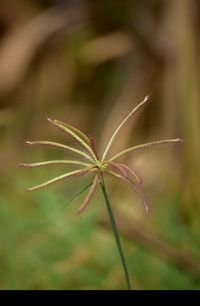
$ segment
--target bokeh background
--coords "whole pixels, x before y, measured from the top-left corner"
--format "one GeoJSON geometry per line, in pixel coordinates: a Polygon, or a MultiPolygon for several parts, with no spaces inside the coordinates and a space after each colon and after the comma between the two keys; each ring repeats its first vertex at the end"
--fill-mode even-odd
{"type": "Polygon", "coordinates": [[[19,163],[65,158],[63,151],[39,147],[29,148],[23,140],[47,140],[75,144],[71,138],[53,128],[47,121],[48,116],[73,124],[95,138],[101,153],[113,131],[128,112],[147,95],[151,95],[149,104],[137,118],[129,121],[112,147],[113,153],[132,144],[137,144],[153,140],[181,137],[184,141],[183,145],[157,148],[124,156],[124,161],[134,166],[144,179],[144,189],[151,205],[151,214],[147,217],[139,200],[129,187],[119,181],[107,178],[106,183],[117,220],[134,289],[200,289],[200,211],[199,166],[200,144],[199,108],[200,46],[199,36],[200,18],[200,2],[193,0],[145,0],[141,1],[125,0],[73,0],[1,0],[0,11],[0,224],[0,289],[125,289],[124,277],[116,247],[108,222],[106,209],[99,189],[85,213],[80,216],[75,212],[84,198],[83,194],[69,205],[69,201],[91,180],[90,176],[68,180],[34,193],[26,193],[26,188],[44,181],[66,171],[63,167],[24,169],[18,167],[19,163]]]}

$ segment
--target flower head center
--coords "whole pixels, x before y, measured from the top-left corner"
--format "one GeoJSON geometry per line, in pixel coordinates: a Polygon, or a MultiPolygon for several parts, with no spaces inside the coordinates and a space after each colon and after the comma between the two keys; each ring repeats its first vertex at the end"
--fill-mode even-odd
{"type": "Polygon", "coordinates": [[[97,168],[101,171],[103,171],[107,168],[108,164],[100,161],[101,160],[97,160],[95,163],[97,168]]]}

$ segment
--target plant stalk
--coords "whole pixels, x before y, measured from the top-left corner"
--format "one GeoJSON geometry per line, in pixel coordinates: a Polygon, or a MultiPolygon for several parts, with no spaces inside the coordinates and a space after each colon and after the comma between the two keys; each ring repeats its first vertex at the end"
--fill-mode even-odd
{"type": "Polygon", "coordinates": [[[129,277],[128,269],[127,267],[125,258],[122,247],[118,230],[116,224],[114,216],[110,202],[108,196],[103,178],[103,174],[102,176],[102,180],[100,184],[104,197],[110,221],[117,246],[120,257],[124,272],[127,286],[128,288],[128,290],[132,290],[129,277]]]}

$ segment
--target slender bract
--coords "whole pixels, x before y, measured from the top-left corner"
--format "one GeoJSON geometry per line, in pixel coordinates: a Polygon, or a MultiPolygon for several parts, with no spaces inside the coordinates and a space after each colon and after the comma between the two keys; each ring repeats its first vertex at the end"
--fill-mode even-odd
{"type": "MultiPolygon", "coordinates": [[[[77,134],[77,130],[66,124],[57,120],[53,120],[49,118],[48,117],[48,121],[62,130],[63,130],[69,134],[82,144],[89,152],[94,160],[96,160],[96,157],[93,151],[86,141],[85,142],[85,137],[84,140],[77,134]]],[[[85,135],[81,133],[81,137],[83,135],[85,135]]],[[[80,134],[80,131],[79,132],[80,134]]]]}
{"type": "Polygon", "coordinates": [[[89,203],[98,185],[98,179],[99,181],[98,175],[97,173],[94,179],[88,194],[80,208],[78,209],[78,213],[82,213],[85,210],[89,203]]]}
{"type": "Polygon", "coordinates": [[[33,191],[37,189],[40,189],[54,183],[62,180],[66,178],[71,176],[75,176],[84,174],[89,171],[90,168],[88,166],[88,168],[72,171],[56,177],[43,183],[27,189],[29,191],[33,191]]]}
{"type": "Polygon", "coordinates": [[[22,167],[32,168],[53,165],[64,165],[62,164],[68,165],[72,164],[73,165],[90,166],[91,166],[91,164],[83,162],[76,160],[50,160],[52,161],[48,161],[33,163],[24,163],[18,164],[22,167]]]}
{"type": "Polygon", "coordinates": [[[121,123],[115,131],[108,143],[106,148],[103,154],[102,161],[102,162],[104,161],[111,146],[115,138],[119,132],[120,130],[130,117],[138,111],[139,111],[140,108],[144,106],[143,105],[148,101],[149,96],[146,96],[144,100],[135,107],[127,116],[121,123]]]}
{"type": "Polygon", "coordinates": [[[110,164],[117,168],[122,172],[124,176],[128,177],[130,176],[135,179],[137,183],[142,184],[142,180],[134,170],[130,167],[123,163],[121,163],[111,162],[110,164]]]}
{"type": "Polygon", "coordinates": [[[158,140],[160,141],[151,142],[144,144],[139,145],[128,148],[120,152],[109,159],[109,161],[112,161],[118,158],[123,155],[132,151],[140,150],[148,148],[155,146],[157,146],[165,144],[171,144],[179,142],[183,142],[182,141],[179,137],[178,139],[158,140]]]}
{"type": "Polygon", "coordinates": [[[75,153],[84,157],[92,162],[93,162],[93,159],[86,153],[80,150],[73,147],[69,146],[54,142],[48,141],[33,141],[35,142],[26,141],[27,144],[32,145],[44,145],[48,146],[57,147],[64,149],[68,151],[71,151],[75,153]]]}
{"type": "Polygon", "coordinates": [[[60,124],[74,132],[74,134],[75,134],[81,138],[86,142],[84,143],[88,143],[88,144],[90,143],[89,138],[88,136],[83,133],[83,132],[71,125],[59,120],[54,120],[54,122],[60,124]]]}
{"type": "Polygon", "coordinates": [[[136,184],[126,177],[121,174],[115,172],[115,171],[110,170],[106,171],[113,176],[117,178],[121,179],[125,182],[129,184],[136,192],[139,196],[143,203],[145,210],[146,213],[149,214],[149,207],[148,202],[144,193],[143,193],[139,184],[136,184]]]}
{"type": "Polygon", "coordinates": [[[67,207],[69,205],[76,199],[85,191],[93,184],[91,183],[90,183],[87,185],[82,189],[71,199],[66,203],[65,202],[65,206],[64,204],[61,209],[63,209],[67,207]]]}

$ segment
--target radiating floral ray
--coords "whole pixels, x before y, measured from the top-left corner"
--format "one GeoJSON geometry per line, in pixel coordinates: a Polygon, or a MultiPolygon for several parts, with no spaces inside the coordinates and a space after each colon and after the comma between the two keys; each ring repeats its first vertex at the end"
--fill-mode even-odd
{"type": "Polygon", "coordinates": [[[72,164],[73,165],[89,166],[91,166],[91,164],[76,160],[49,160],[51,161],[46,161],[34,163],[23,163],[19,164],[19,166],[27,168],[32,168],[44,166],[59,165],[64,165],[62,164],[68,165],[72,164]]]}
{"type": "Polygon", "coordinates": [[[93,159],[86,153],[80,150],[73,147],[58,143],[49,141],[33,141],[35,142],[26,141],[27,144],[32,145],[43,145],[55,147],[58,147],[68,151],[71,151],[75,153],[84,157],[92,162],[93,162],[93,159]]]}
{"type": "MultiPolygon", "coordinates": [[[[50,122],[57,127],[62,130],[69,134],[79,142],[81,143],[81,145],[85,147],[91,155],[94,160],[96,160],[96,157],[92,149],[86,141],[82,139],[78,134],[77,136],[77,132],[72,130],[71,128],[72,127],[68,125],[63,123],[63,122],[57,120],[53,120],[49,118],[48,119],[49,123],[50,122]]],[[[83,135],[85,134],[80,134],[83,135]]]]}
{"type": "Polygon", "coordinates": [[[137,172],[136,174],[136,171],[129,166],[123,163],[119,163],[121,166],[122,167],[126,169],[127,169],[127,170],[130,174],[136,181],[137,183],[142,184],[143,182],[143,181],[141,177],[137,172]]]}
{"type": "Polygon", "coordinates": [[[102,161],[102,162],[104,161],[111,146],[115,138],[119,132],[120,130],[130,117],[141,109],[148,100],[149,98],[149,96],[146,96],[143,101],[136,106],[126,117],[117,128],[109,141],[105,150],[103,154],[102,161]]]}
{"type": "Polygon", "coordinates": [[[80,208],[78,209],[78,213],[82,213],[85,210],[89,203],[92,197],[93,196],[96,189],[98,185],[99,179],[98,174],[96,174],[96,177],[95,175],[94,180],[88,194],[80,208]]]}
{"type": "Polygon", "coordinates": [[[90,167],[88,167],[88,168],[76,170],[72,171],[56,177],[43,183],[32,187],[27,189],[29,191],[33,191],[39,189],[40,189],[49,185],[55,183],[64,179],[68,177],[80,175],[82,175],[86,173],[90,170],[90,167]]]}
{"type": "Polygon", "coordinates": [[[124,150],[111,157],[108,161],[113,161],[125,154],[130,152],[135,151],[141,150],[152,147],[157,146],[176,143],[183,141],[179,138],[177,139],[173,139],[161,140],[147,143],[131,147],[124,150]]]}
{"type": "Polygon", "coordinates": [[[131,176],[131,177],[135,179],[137,183],[142,184],[143,181],[142,181],[141,177],[137,174],[136,173],[132,168],[123,163],[115,162],[110,162],[110,165],[112,165],[118,168],[119,169],[120,169],[124,176],[129,177],[130,174],[131,176]]]}
{"type": "Polygon", "coordinates": [[[128,177],[128,173],[127,170],[126,170],[118,163],[116,162],[112,162],[108,164],[112,165],[110,166],[116,168],[118,170],[126,177],[128,177]]]}
{"type": "Polygon", "coordinates": [[[90,141],[88,136],[81,131],[75,127],[62,121],[55,119],[54,122],[64,126],[65,127],[70,128],[68,129],[72,129],[70,130],[74,132],[74,134],[75,134],[81,138],[88,144],[90,144],[90,141]]]}
{"type": "Polygon", "coordinates": [[[149,214],[149,207],[146,197],[141,189],[141,188],[138,184],[134,184],[131,180],[125,177],[121,174],[117,173],[114,171],[109,170],[106,172],[114,176],[115,177],[119,178],[123,180],[131,186],[137,193],[142,201],[143,202],[146,213],[149,214]]]}

